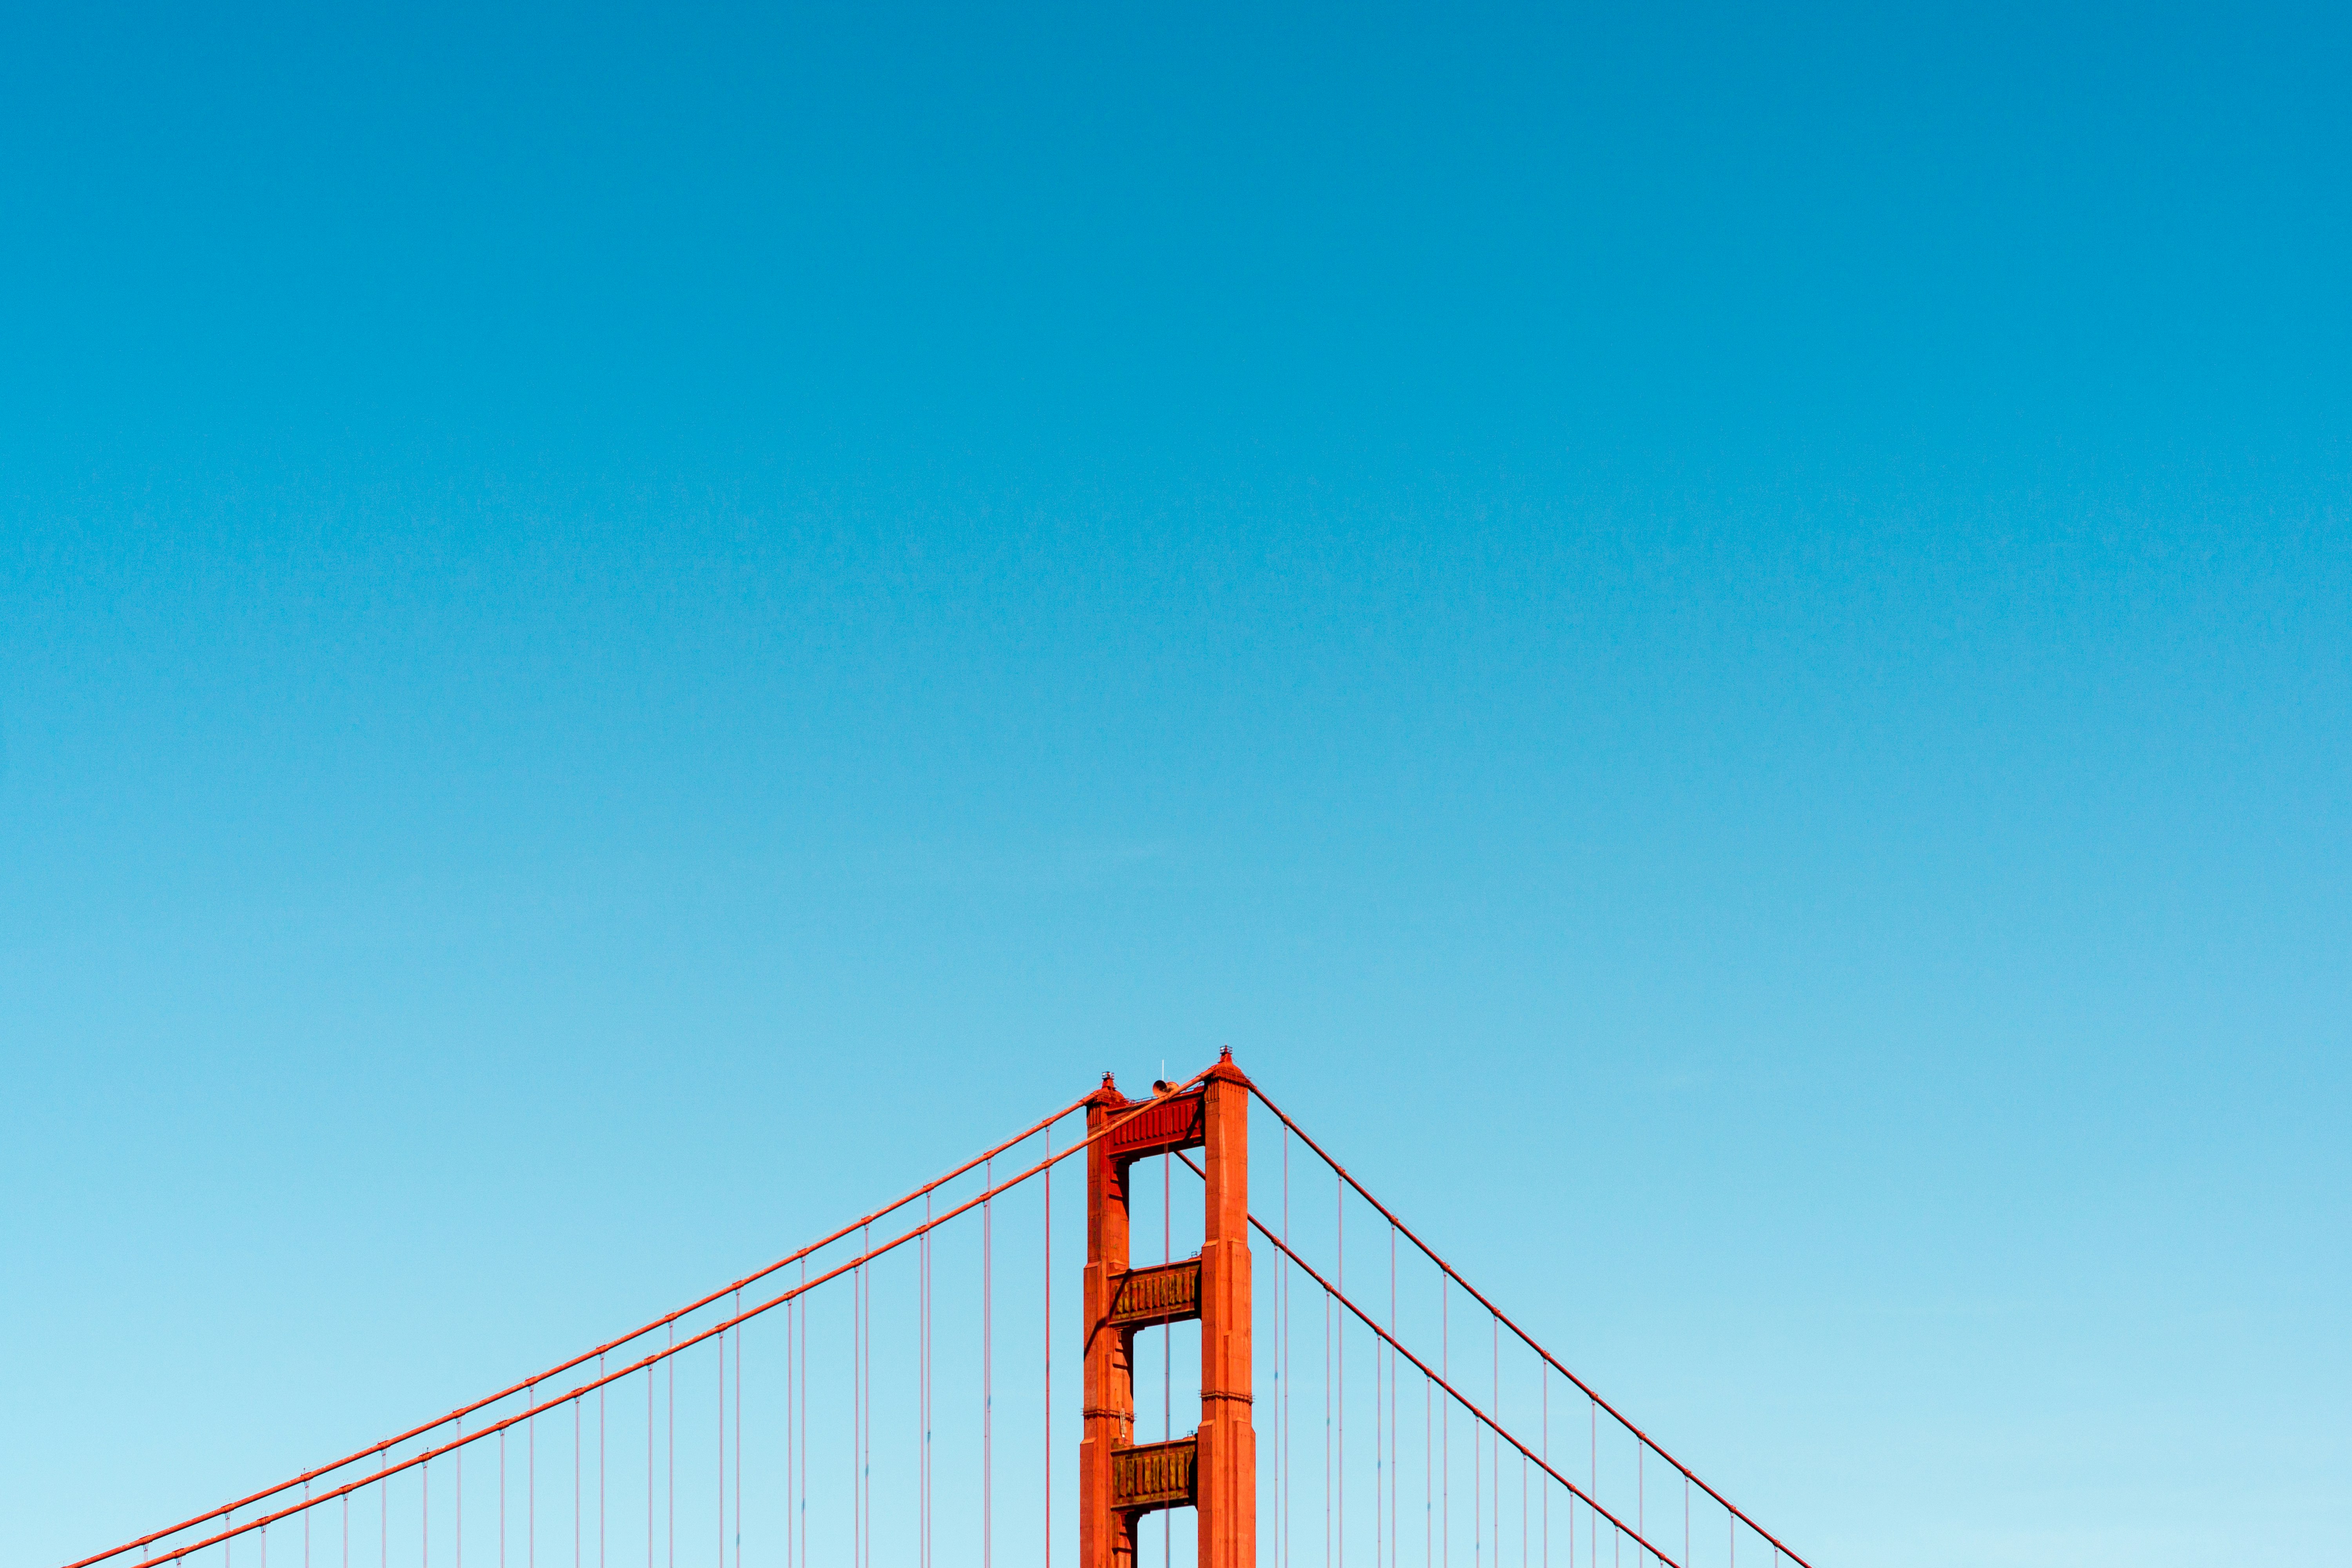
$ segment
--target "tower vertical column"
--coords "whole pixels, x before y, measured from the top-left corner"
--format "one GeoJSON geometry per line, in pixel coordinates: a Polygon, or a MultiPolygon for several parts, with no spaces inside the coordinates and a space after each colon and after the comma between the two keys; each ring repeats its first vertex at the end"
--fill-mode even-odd
{"type": "Polygon", "coordinates": [[[1087,1152],[1087,1256],[1083,1289],[1085,1328],[1082,1426],[1079,1473],[1079,1568],[1133,1568],[1132,1518],[1113,1504],[1112,1454],[1132,1444],[1133,1393],[1129,1352],[1131,1337],[1109,1323],[1113,1293],[1129,1267],[1129,1234],[1126,1163],[1116,1159],[1108,1141],[1097,1135],[1129,1106],[1107,1072],[1100,1088],[1087,1103],[1087,1131],[1093,1139],[1087,1152]]]}
{"type": "Polygon", "coordinates": [[[1201,1268],[1201,1421],[1198,1435],[1197,1523],[1200,1568],[1255,1568],[1256,1455],[1252,1414],[1252,1279],[1248,1228],[1248,1082],[1225,1050],[1204,1083],[1204,1232],[1201,1268]]]}

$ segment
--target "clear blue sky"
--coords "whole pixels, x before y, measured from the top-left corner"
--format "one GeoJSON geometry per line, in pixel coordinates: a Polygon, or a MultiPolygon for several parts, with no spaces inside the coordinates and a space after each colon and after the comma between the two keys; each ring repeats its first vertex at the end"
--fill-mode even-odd
{"type": "Polygon", "coordinates": [[[2324,1561],[2351,1535],[2352,887],[2352,28],[2342,7],[793,9],[30,6],[0,22],[0,1319],[13,1349],[0,1468],[9,1568],[53,1563],[375,1436],[730,1278],[1090,1082],[1202,1066],[1222,1041],[1580,1367],[1825,1567],[2324,1561]]]}

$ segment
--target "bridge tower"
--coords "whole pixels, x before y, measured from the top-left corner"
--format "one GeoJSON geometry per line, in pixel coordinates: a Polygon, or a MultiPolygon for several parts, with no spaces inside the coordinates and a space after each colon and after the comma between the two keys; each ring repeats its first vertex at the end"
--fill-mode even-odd
{"type": "Polygon", "coordinates": [[[1130,1102],[1118,1091],[1109,1074],[1087,1106],[1089,1134],[1116,1128],[1089,1145],[1084,1303],[1087,1329],[1080,1469],[1079,1568],[1135,1568],[1136,1527],[1145,1513],[1186,1505],[1196,1509],[1199,1568],[1255,1568],[1256,1465],[1252,1415],[1251,1258],[1248,1241],[1247,1104],[1251,1087],[1226,1050],[1199,1087],[1130,1102]],[[1141,1268],[1129,1268],[1129,1173],[1135,1160],[1196,1146],[1204,1150],[1204,1237],[1200,1257],[1141,1268]],[[1201,1420],[1195,1436],[1140,1446],[1134,1442],[1133,1344],[1139,1328],[1197,1319],[1201,1323],[1201,1420]]]}

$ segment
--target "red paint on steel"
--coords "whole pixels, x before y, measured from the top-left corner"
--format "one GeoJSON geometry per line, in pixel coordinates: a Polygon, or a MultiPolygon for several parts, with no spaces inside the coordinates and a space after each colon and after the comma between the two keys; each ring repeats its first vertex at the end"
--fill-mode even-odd
{"type": "Polygon", "coordinates": [[[1112,1506],[1130,1514],[1170,1510],[1177,1507],[1196,1506],[1197,1442],[1193,1437],[1121,1448],[1113,1457],[1112,1506]]]}
{"type": "Polygon", "coordinates": [[[1248,1205],[1248,1119],[1251,1085],[1225,1050],[1202,1086],[1204,1176],[1201,1339],[1201,1420],[1198,1431],[1198,1530],[1200,1568],[1255,1568],[1256,1455],[1253,1419],[1253,1289],[1248,1205]]]}
{"type": "Polygon", "coordinates": [[[1130,1170],[1135,1159],[1199,1144],[1204,1151],[1203,1242],[1199,1267],[1202,1415],[1189,1449],[1200,1568],[1255,1568],[1256,1458],[1251,1418],[1251,1288],[1247,1201],[1247,1126],[1250,1084],[1226,1053],[1197,1083],[1149,1102],[1128,1102],[1108,1074],[1088,1104],[1087,1252],[1085,1271],[1085,1430],[1080,1442],[1080,1568],[1135,1568],[1135,1521],[1147,1505],[1135,1500],[1133,1359],[1136,1323],[1115,1316],[1119,1288],[1130,1279],[1130,1170]],[[1113,1128],[1131,1121],[1141,1135],[1112,1138],[1113,1128]]]}
{"type": "Polygon", "coordinates": [[[1142,1328],[1193,1320],[1200,1316],[1202,1264],[1197,1258],[1172,1263],[1131,1269],[1121,1276],[1114,1287],[1108,1321],[1122,1328],[1142,1328]]]}
{"type": "Polygon", "coordinates": [[[1079,1451],[1078,1568],[1133,1568],[1132,1519],[1115,1506],[1113,1454],[1132,1445],[1133,1397],[1130,1360],[1133,1338],[1108,1324],[1115,1282],[1129,1271],[1129,1235],[1125,1162],[1115,1160],[1108,1135],[1122,1117],[1140,1117],[1156,1108],[1147,1105],[1131,1110],[1108,1072],[1087,1105],[1089,1151],[1087,1165],[1086,1255],[1082,1279],[1083,1321],[1082,1426],[1079,1451]]]}
{"type": "Polygon", "coordinates": [[[1110,1159],[1124,1163],[1152,1154],[1201,1146],[1204,1139],[1205,1090],[1160,1096],[1150,1101],[1121,1102],[1143,1107],[1110,1141],[1110,1159]]]}

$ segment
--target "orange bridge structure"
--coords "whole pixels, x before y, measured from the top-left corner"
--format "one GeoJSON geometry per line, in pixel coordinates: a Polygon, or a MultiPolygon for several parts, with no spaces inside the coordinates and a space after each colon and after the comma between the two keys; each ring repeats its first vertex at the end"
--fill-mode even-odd
{"type": "Polygon", "coordinates": [[[907,1194],[685,1306],[443,1415],[64,1568],[871,1568],[1070,1561],[1079,1568],[1718,1568],[1806,1561],[1638,1427],[1468,1281],[1254,1084],[1227,1053],[1199,1075],[1130,1100],[1112,1080],[907,1194]],[[1072,1160],[1084,1171],[1082,1281],[1056,1295],[1056,1190],[1072,1160]],[[1082,1375],[1055,1394],[1055,1369],[1075,1351],[1082,1375]],[[1265,1289],[1254,1287],[1255,1253],[1269,1262],[1265,1289]],[[1253,1169],[1270,1200],[1253,1207],[1253,1169]]]}

